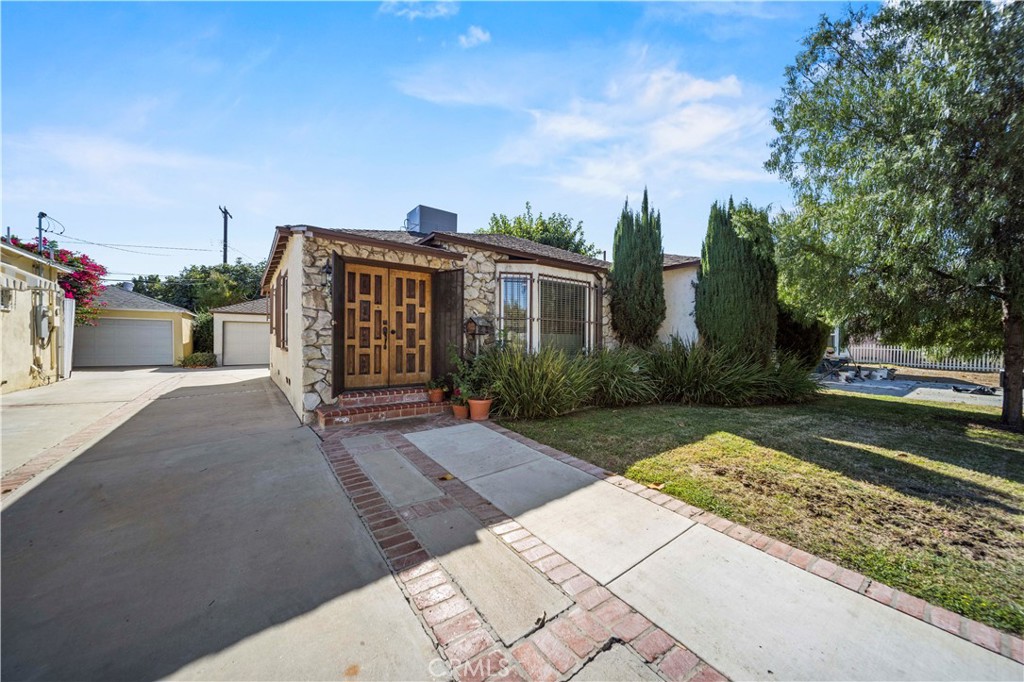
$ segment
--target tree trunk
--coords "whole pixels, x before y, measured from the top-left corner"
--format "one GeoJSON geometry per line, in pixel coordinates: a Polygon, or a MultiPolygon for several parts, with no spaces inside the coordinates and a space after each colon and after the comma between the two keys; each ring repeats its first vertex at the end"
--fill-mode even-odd
{"type": "Polygon", "coordinates": [[[1011,298],[1003,302],[1004,355],[1005,382],[1002,411],[1002,422],[1018,430],[1024,430],[1024,416],[1022,416],[1022,403],[1024,403],[1024,312],[1018,303],[1011,298]]]}

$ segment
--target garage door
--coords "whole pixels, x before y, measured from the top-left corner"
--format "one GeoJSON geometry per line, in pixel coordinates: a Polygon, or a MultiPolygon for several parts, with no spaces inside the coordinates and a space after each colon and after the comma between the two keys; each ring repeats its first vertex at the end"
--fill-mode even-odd
{"type": "Polygon", "coordinates": [[[223,326],[223,365],[269,365],[269,351],[270,345],[269,326],[266,322],[258,323],[234,322],[224,321],[223,326]]]}
{"type": "Polygon", "coordinates": [[[174,361],[173,326],[171,320],[156,320],[108,318],[98,320],[96,326],[84,326],[76,328],[74,338],[73,366],[78,367],[161,365],[172,365],[174,361]]]}

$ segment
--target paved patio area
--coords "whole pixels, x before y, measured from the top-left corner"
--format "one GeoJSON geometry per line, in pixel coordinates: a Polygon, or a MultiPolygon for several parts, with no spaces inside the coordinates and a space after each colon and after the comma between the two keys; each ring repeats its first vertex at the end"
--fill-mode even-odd
{"type": "Polygon", "coordinates": [[[895,592],[878,583],[686,505],[496,426],[441,418],[351,428],[328,433],[323,445],[326,456],[400,579],[412,605],[460,677],[482,679],[501,671],[530,679],[621,679],[938,680],[1023,679],[1021,640],[895,592]]]}

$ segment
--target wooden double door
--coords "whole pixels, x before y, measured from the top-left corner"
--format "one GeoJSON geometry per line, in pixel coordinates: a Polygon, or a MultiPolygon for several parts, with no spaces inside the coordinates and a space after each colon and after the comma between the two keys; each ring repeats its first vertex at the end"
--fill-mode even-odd
{"type": "Polygon", "coordinates": [[[341,317],[343,344],[344,390],[423,384],[431,377],[431,273],[412,271],[350,263],[344,265],[343,309],[341,317]]]}

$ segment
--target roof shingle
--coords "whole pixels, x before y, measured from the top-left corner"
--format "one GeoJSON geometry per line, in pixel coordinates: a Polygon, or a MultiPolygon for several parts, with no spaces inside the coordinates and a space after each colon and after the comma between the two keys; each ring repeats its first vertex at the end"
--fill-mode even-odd
{"type": "Polygon", "coordinates": [[[448,239],[455,241],[463,240],[494,248],[498,250],[512,250],[543,258],[578,264],[591,268],[602,270],[606,270],[611,266],[609,262],[522,238],[500,234],[478,233],[458,233],[436,232],[424,237],[427,241],[434,240],[444,241],[448,239]]]}
{"type": "Polygon", "coordinates": [[[195,315],[187,309],[172,305],[133,291],[128,290],[120,286],[108,286],[96,297],[96,303],[103,308],[113,310],[161,311],[186,313],[190,315],[195,315]]]}
{"type": "Polygon", "coordinates": [[[663,269],[678,267],[682,267],[690,265],[696,265],[700,263],[700,257],[671,254],[664,254],[663,269]]]}
{"type": "Polygon", "coordinates": [[[211,309],[210,312],[216,313],[253,314],[266,315],[268,311],[268,298],[260,298],[254,300],[242,302],[211,309]]]}

